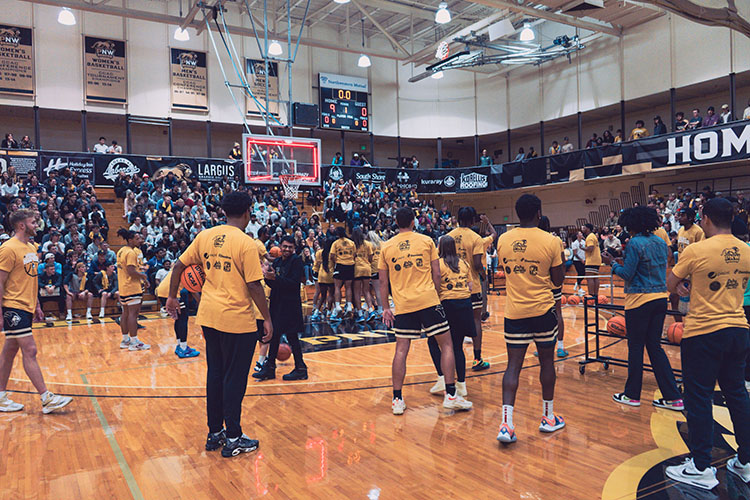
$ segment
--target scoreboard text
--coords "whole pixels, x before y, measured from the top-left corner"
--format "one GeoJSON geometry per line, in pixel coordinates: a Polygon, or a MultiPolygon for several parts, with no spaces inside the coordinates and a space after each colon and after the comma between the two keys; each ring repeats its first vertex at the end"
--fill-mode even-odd
{"type": "Polygon", "coordinates": [[[367,92],[356,91],[333,88],[328,88],[320,86],[320,126],[324,128],[344,130],[369,131],[368,96],[367,92]]]}

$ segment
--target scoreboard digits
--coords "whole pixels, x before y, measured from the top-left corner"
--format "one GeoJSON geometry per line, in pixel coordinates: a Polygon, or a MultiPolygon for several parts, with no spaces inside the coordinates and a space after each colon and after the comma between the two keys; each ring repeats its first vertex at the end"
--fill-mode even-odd
{"type": "Polygon", "coordinates": [[[342,88],[329,80],[321,78],[320,91],[320,128],[360,131],[369,132],[368,92],[342,88]],[[328,81],[330,86],[325,86],[328,81]]]}

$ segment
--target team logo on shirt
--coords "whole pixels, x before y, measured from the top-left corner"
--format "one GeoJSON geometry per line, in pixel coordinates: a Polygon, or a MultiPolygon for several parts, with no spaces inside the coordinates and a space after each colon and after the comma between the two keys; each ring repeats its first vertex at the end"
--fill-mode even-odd
{"type": "Polygon", "coordinates": [[[410,242],[409,240],[405,240],[405,241],[399,243],[398,247],[400,251],[408,251],[410,248],[410,242]]]}
{"type": "Polygon", "coordinates": [[[410,261],[405,261],[403,265],[404,270],[405,269],[409,269],[409,268],[413,267],[413,263],[410,261]]]}
{"type": "Polygon", "coordinates": [[[513,272],[516,274],[523,274],[526,272],[526,268],[524,266],[520,265],[516,265],[515,267],[514,265],[513,272]]]}
{"type": "Polygon", "coordinates": [[[739,285],[738,281],[730,278],[731,279],[728,279],[725,286],[729,290],[738,289],[739,285]]]}
{"type": "Polygon", "coordinates": [[[37,253],[27,253],[23,259],[24,270],[28,276],[37,277],[38,275],[38,269],[39,259],[37,253]]]}
{"type": "Polygon", "coordinates": [[[539,275],[538,274],[539,269],[537,265],[533,265],[533,264],[529,266],[529,274],[533,276],[539,275]]]}
{"type": "Polygon", "coordinates": [[[709,288],[710,290],[715,292],[721,289],[721,283],[717,281],[714,281],[710,283],[709,288]]]}
{"type": "Polygon", "coordinates": [[[525,240],[518,240],[513,242],[512,247],[513,252],[518,253],[522,253],[526,251],[527,247],[527,240],[523,239],[525,240]]]}
{"type": "Polygon", "coordinates": [[[220,248],[224,246],[225,240],[225,235],[221,234],[223,235],[216,236],[213,240],[213,246],[216,247],[220,248]]]}
{"type": "Polygon", "coordinates": [[[721,255],[723,256],[726,263],[739,263],[740,257],[740,253],[738,247],[730,247],[732,248],[727,248],[722,251],[721,255]]]}

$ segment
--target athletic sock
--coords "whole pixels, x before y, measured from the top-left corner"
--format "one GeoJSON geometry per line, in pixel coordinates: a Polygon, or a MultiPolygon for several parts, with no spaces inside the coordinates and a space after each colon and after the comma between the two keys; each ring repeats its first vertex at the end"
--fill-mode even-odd
{"type": "Polygon", "coordinates": [[[258,362],[262,364],[264,363],[267,358],[267,356],[265,355],[259,355],[259,359],[258,362]]]}
{"type": "Polygon", "coordinates": [[[562,340],[558,340],[557,343],[557,349],[564,349],[564,345],[562,340]]]}
{"type": "Polygon", "coordinates": [[[445,389],[447,394],[452,397],[455,397],[456,393],[456,388],[455,383],[451,384],[445,384],[446,389],[445,389]]]}
{"type": "Polygon", "coordinates": [[[122,341],[125,342],[130,342],[130,336],[126,334],[127,335],[123,335],[122,341]]]}
{"type": "Polygon", "coordinates": [[[548,418],[550,419],[554,419],[553,406],[553,400],[543,400],[543,416],[548,418]]]}
{"type": "Polygon", "coordinates": [[[7,393],[6,391],[0,391],[0,399],[4,399],[6,397],[7,393]]]}
{"type": "Polygon", "coordinates": [[[67,314],[68,316],[72,316],[72,311],[71,309],[67,309],[67,314]]]}
{"type": "Polygon", "coordinates": [[[503,405],[503,412],[502,423],[509,425],[511,427],[513,427],[513,411],[514,407],[511,405],[503,405]]]}
{"type": "Polygon", "coordinates": [[[482,359],[481,352],[481,348],[479,349],[474,349],[474,359],[476,360],[480,360],[482,359]]]}
{"type": "Polygon", "coordinates": [[[46,398],[48,398],[51,393],[48,390],[41,394],[40,393],[40,398],[43,402],[46,398]]]}
{"type": "Polygon", "coordinates": [[[185,341],[180,341],[179,344],[180,348],[184,350],[188,347],[187,342],[185,341]]]}
{"type": "Polygon", "coordinates": [[[393,390],[393,399],[401,399],[403,400],[402,394],[402,390],[393,390]]]}
{"type": "Polygon", "coordinates": [[[89,306],[86,311],[88,316],[90,313],[91,315],[91,309],[89,306]]]}
{"type": "Polygon", "coordinates": [[[133,344],[138,344],[139,341],[137,336],[133,337],[130,337],[130,343],[133,344]]]}

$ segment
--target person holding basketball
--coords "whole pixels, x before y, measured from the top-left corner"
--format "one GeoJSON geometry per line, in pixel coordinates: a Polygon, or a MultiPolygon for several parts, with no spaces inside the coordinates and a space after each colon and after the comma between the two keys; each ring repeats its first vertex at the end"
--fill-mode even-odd
{"type": "Polygon", "coordinates": [[[207,376],[206,384],[208,433],[205,447],[209,452],[222,447],[222,456],[228,458],[257,449],[259,442],[243,434],[241,424],[242,402],[258,336],[256,318],[251,302],[266,319],[263,324],[263,341],[269,342],[273,335],[273,327],[261,282],[263,277],[257,247],[243,231],[250,219],[251,198],[246,192],[234,191],[223,196],[221,207],[227,217],[227,223],[201,231],[175,263],[170,281],[166,308],[174,320],[179,317],[179,303],[177,296],[181,285],[180,278],[189,265],[203,265],[206,276],[195,322],[202,327],[206,348],[207,376]]]}
{"type": "Polygon", "coordinates": [[[617,222],[632,235],[625,252],[624,264],[620,264],[610,253],[604,251],[602,258],[605,264],[612,265],[612,273],[625,280],[625,317],[628,342],[628,374],[624,391],[613,395],[613,401],[631,406],[640,406],[643,372],[643,352],[646,348],[662,397],[651,402],[654,406],[680,412],[685,408],[669,361],[661,345],[661,339],[667,308],[666,272],[668,249],[664,241],[654,233],[659,224],[659,217],[655,209],[645,207],[635,207],[624,210],[617,222]]]}
{"type": "MultiPolygon", "coordinates": [[[[178,343],[175,348],[175,354],[179,358],[189,358],[199,356],[200,352],[188,346],[187,342],[189,309],[195,302],[200,300],[198,293],[192,293],[182,286],[179,293],[179,307],[178,316],[174,323],[174,331],[178,343]]],[[[165,306],[169,293],[169,289],[173,268],[166,275],[156,288],[156,295],[159,299],[162,305],[165,306]]]]}
{"type": "Polygon", "coordinates": [[[334,269],[333,275],[334,281],[334,309],[330,319],[333,321],[341,320],[341,287],[345,286],[346,299],[347,300],[345,314],[352,312],[353,308],[353,281],[355,277],[355,267],[356,247],[353,241],[346,237],[346,231],[345,227],[341,226],[335,229],[337,238],[332,245],[329,257],[329,267],[334,269]]]}
{"type": "Polygon", "coordinates": [[[144,286],[148,286],[148,276],[141,270],[144,264],[142,252],[139,248],[143,241],[142,234],[122,228],[116,233],[128,243],[118,251],[117,258],[118,291],[122,312],[120,324],[122,334],[121,349],[129,349],[129,351],[140,351],[150,349],[150,345],[145,343],[138,339],[138,317],[141,307],[144,286]]]}

